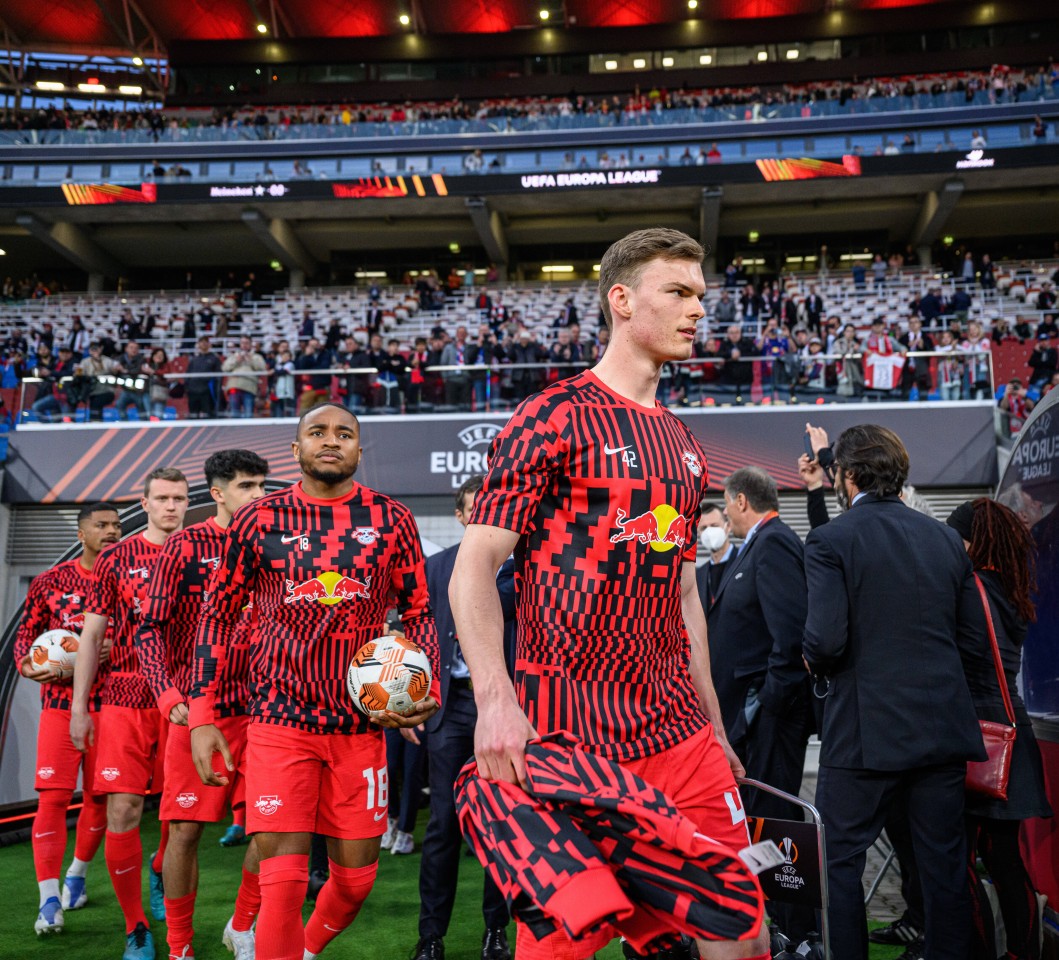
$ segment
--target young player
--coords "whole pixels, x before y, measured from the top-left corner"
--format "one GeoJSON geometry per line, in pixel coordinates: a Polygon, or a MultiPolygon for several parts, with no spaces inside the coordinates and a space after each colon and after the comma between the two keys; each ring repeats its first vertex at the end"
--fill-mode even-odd
{"type": "MultiPolygon", "coordinates": [[[[78,634],[84,626],[84,605],[99,552],[120,539],[121,528],[117,510],[108,503],[97,503],[84,507],[78,514],[77,535],[82,547],[82,556],[59,564],[35,577],[30,586],[15,644],[15,657],[22,675],[41,684],[42,710],[38,734],[36,783],[38,806],[32,828],[34,860],[40,892],[40,907],[34,927],[38,935],[61,932],[64,925],[63,911],[82,908],[88,901],[85,882],[87,868],[102,841],[106,824],[106,798],[94,792],[95,749],[82,754],[70,740],[69,721],[72,682],[60,679],[49,667],[35,667],[28,652],[35,639],[47,630],[64,629],[78,634]],[[83,806],[77,822],[75,854],[64,881],[60,902],[59,875],[67,840],[67,813],[80,768],[83,774],[83,806]]],[[[100,702],[98,685],[90,691],[89,710],[95,713],[100,702]]]]}
{"type": "MultiPolygon", "coordinates": [[[[482,777],[523,782],[525,742],[541,734],[564,729],[582,739],[589,749],[622,764],[668,794],[701,831],[737,851],[750,843],[734,777],[743,771],[725,738],[710,673],[705,621],[695,579],[696,525],[707,482],[705,453],[690,431],[655,400],[663,363],[689,358],[703,309],[702,247],[680,231],[661,228],[636,232],[611,246],[600,264],[600,300],[612,340],[597,367],[553,385],[523,403],[493,443],[487,480],[477,500],[452,574],[450,592],[458,637],[471,672],[478,711],[474,751],[482,777]],[[514,687],[508,677],[502,649],[503,624],[495,573],[514,549],[519,626],[514,687]]],[[[559,931],[539,941],[520,923],[516,948],[518,960],[585,957],[608,941],[574,944],[559,931]]],[[[766,934],[747,942],[699,942],[703,958],[768,957],[766,934]]]]}
{"type": "Polygon", "coordinates": [[[181,527],[188,504],[188,482],[181,472],[173,468],[158,468],[147,476],[141,504],[147,516],[147,529],[107,549],[97,560],[95,579],[86,604],[85,625],[75,670],[70,732],[74,745],[83,750],[98,742],[95,790],[107,794],[107,827],[105,855],[112,882],[125,919],[126,945],[123,960],[154,960],[155,950],[142,905],[142,844],[139,829],[146,789],[162,787],[154,770],[159,750],[164,748],[165,727],[145,676],[141,673],[134,643],[135,624],[146,599],[150,574],[168,537],[181,527]],[[113,643],[98,719],[98,732],[87,710],[88,695],[97,674],[105,633],[112,622],[113,643]]]}
{"type": "MultiPolygon", "coordinates": [[[[223,730],[239,772],[224,789],[203,790],[192,759],[186,697],[191,685],[195,635],[206,586],[219,561],[226,528],[237,509],[264,495],[268,463],[252,451],[234,449],[213,453],[203,466],[207,483],[217,507],[215,517],[179,531],[167,540],[153,572],[135,640],[141,669],[148,681],[162,717],[170,723],[165,749],[164,782],[159,817],[171,825],[163,862],[167,936],[171,958],[192,957],[193,917],[198,876],[198,847],[205,824],[220,820],[238,792],[245,787],[243,760],[247,722],[246,709],[251,613],[242,616],[215,705],[217,724],[223,730]]],[[[254,960],[253,921],[260,903],[256,844],[248,846],[235,911],[221,938],[238,960],[254,960]]]]}
{"type": "Polygon", "coordinates": [[[230,772],[234,766],[229,747],[216,722],[217,686],[240,612],[252,600],[256,617],[250,673],[250,724],[247,737],[247,832],[255,834],[260,856],[261,909],[256,930],[256,955],[274,960],[313,958],[354,919],[373,885],[388,805],[383,727],[416,727],[437,709],[437,695],[428,696],[409,717],[388,714],[371,721],[355,709],[344,686],[347,667],[356,650],[385,631],[386,612],[396,605],[408,638],[427,651],[437,677],[437,638],[428,602],[420,537],[412,513],[404,506],[353,481],[361,456],[358,419],[341,405],[328,403],[312,408],[300,418],[292,451],[302,470],[301,482],[248,504],[230,524],[199,627],[190,710],[193,754],[203,783],[223,786],[229,778],[212,771],[213,754],[220,751],[230,772]],[[300,913],[306,893],[310,839],[314,831],[327,837],[330,874],[304,931],[300,913]]]}

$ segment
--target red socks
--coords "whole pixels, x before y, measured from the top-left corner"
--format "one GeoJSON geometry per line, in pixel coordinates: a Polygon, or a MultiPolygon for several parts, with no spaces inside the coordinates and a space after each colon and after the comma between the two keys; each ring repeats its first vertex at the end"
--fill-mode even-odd
{"type": "Polygon", "coordinates": [[[83,806],[77,821],[74,858],[86,862],[93,860],[105,836],[107,820],[107,797],[104,793],[99,795],[85,791],[83,795],[83,806]]]}
{"type": "Polygon", "coordinates": [[[305,948],[309,953],[318,954],[341,932],[353,922],[371,890],[378,870],[377,862],[358,868],[342,867],[329,859],[330,876],[318,895],[315,908],[305,928],[305,948]]]}
{"type": "Polygon", "coordinates": [[[255,916],[259,913],[262,901],[258,874],[249,872],[244,866],[242,873],[242,881],[237,894],[232,921],[232,928],[237,932],[244,932],[251,929],[255,916]]]}
{"type": "Polygon", "coordinates": [[[191,944],[193,937],[193,916],[196,897],[196,891],[176,899],[165,898],[166,912],[167,940],[171,954],[179,956],[186,946],[191,944]]]}
{"type": "Polygon", "coordinates": [[[161,829],[159,846],[151,862],[151,866],[155,873],[162,874],[164,857],[169,835],[169,821],[161,821],[161,829]]]}
{"type": "Polygon", "coordinates": [[[261,897],[261,907],[255,935],[255,960],[303,960],[305,941],[301,912],[305,898],[308,879],[308,855],[284,855],[261,860],[259,880],[261,897]]]}
{"type": "Polygon", "coordinates": [[[48,789],[39,791],[37,812],[32,825],[32,845],[37,881],[59,879],[67,840],[66,812],[71,800],[71,791],[66,790],[48,789]]]}
{"type": "Polygon", "coordinates": [[[246,809],[245,804],[239,804],[233,808],[232,812],[233,820],[233,824],[242,827],[245,831],[246,819],[246,809]]]}
{"type": "Polygon", "coordinates": [[[140,832],[137,828],[123,833],[106,832],[105,858],[114,890],[126,922],[126,933],[132,932],[138,923],[147,924],[142,901],[142,870],[143,854],[140,832]]]}

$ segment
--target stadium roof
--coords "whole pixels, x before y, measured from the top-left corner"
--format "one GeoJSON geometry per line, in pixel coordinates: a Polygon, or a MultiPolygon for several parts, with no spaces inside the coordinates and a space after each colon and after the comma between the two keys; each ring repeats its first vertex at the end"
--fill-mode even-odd
{"type": "Polygon", "coordinates": [[[542,25],[541,10],[549,11],[548,24],[583,28],[630,27],[675,23],[693,18],[711,21],[810,15],[836,10],[873,10],[931,5],[945,0],[699,0],[692,10],[687,0],[462,0],[448,3],[437,0],[149,0],[6,0],[0,12],[0,39],[9,50],[57,50],[82,53],[166,51],[169,42],[183,40],[252,40],[268,36],[296,38],[350,38],[394,35],[411,31],[434,35],[500,32],[542,25]]]}

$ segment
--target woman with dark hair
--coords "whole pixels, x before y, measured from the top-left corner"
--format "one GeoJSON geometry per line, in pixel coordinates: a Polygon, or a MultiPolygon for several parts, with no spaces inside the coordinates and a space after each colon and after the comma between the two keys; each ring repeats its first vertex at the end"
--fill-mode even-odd
{"type": "Polygon", "coordinates": [[[163,420],[165,409],[169,400],[169,382],[163,375],[170,372],[166,350],[160,347],[155,347],[151,352],[148,362],[144,367],[149,377],[149,388],[148,392],[149,414],[152,420],[163,420]]]}
{"type": "MultiPolygon", "coordinates": [[[[1013,511],[985,497],[960,504],[946,521],[963,539],[975,571],[984,586],[1017,728],[1011,763],[1007,801],[967,793],[966,818],[972,875],[977,852],[993,881],[1007,935],[1007,958],[1040,960],[1040,920],[1036,894],[1024,864],[1019,847],[1020,821],[1035,817],[1050,817],[1052,813],[1046,794],[1041,757],[1029,716],[1015,686],[1028,624],[1036,619],[1032,596],[1035,589],[1034,544],[1029,532],[1013,511]]],[[[965,665],[969,686],[979,719],[1006,722],[1006,712],[989,643],[984,643],[976,660],[965,665]]],[[[991,912],[979,882],[973,877],[972,888],[976,902],[975,925],[980,956],[994,958],[991,912]]]]}

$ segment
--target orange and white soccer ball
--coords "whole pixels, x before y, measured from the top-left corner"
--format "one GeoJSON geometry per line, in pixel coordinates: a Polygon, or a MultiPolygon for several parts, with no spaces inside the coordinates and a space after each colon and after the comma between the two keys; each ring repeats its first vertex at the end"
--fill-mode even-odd
{"type": "Polygon", "coordinates": [[[32,664],[36,668],[50,667],[58,672],[62,678],[68,678],[73,676],[76,658],[80,643],[80,636],[68,630],[56,629],[47,631],[36,638],[29,651],[32,664]]]}
{"type": "Polygon", "coordinates": [[[357,651],[347,671],[347,689],[357,709],[370,716],[389,711],[404,715],[414,712],[416,705],[428,695],[431,682],[430,664],[427,655],[413,642],[402,637],[386,635],[367,642],[357,651]]]}

